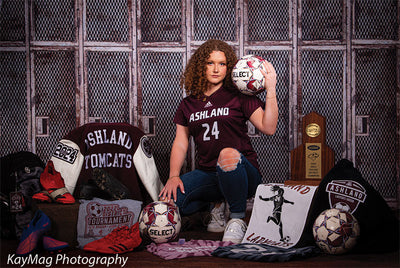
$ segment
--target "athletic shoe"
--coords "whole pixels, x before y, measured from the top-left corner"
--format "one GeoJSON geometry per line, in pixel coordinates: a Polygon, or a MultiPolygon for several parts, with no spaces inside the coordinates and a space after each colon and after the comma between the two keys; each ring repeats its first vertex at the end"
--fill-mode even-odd
{"type": "Polygon", "coordinates": [[[69,246],[68,243],[61,241],[55,239],[48,236],[43,236],[43,247],[45,250],[50,252],[59,251],[69,246]]]}
{"type": "Polygon", "coordinates": [[[16,250],[16,254],[22,256],[26,255],[32,252],[37,248],[38,242],[42,237],[44,233],[50,229],[51,225],[50,219],[41,210],[37,210],[34,216],[30,222],[27,226],[23,231],[21,237],[20,242],[16,250]]]}
{"type": "Polygon", "coordinates": [[[115,200],[127,199],[130,198],[130,194],[129,189],[118,180],[104,170],[100,168],[94,168],[93,170],[92,177],[93,175],[93,180],[98,187],[102,190],[109,194],[115,200]]]}
{"type": "Polygon", "coordinates": [[[142,241],[139,231],[139,225],[137,221],[131,228],[125,226],[119,227],[115,229],[109,234],[102,238],[89,243],[85,245],[83,249],[87,251],[91,251],[108,254],[119,254],[131,251],[140,245],[142,241]]]}
{"type": "Polygon", "coordinates": [[[246,224],[243,220],[239,219],[231,219],[227,224],[222,241],[228,241],[232,242],[236,244],[240,244],[241,243],[243,239],[247,229],[247,225],[246,224]]]}
{"type": "Polygon", "coordinates": [[[55,170],[53,162],[49,160],[43,172],[40,177],[40,182],[44,189],[44,191],[38,193],[33,196],[34,199],[43,202],[49,202],[50,198],[56,202],[66,204],[71,204],[75,203],[75,199],[68,191],[65,187],[64,181],[59,172],[55,170]]]}
{"type": "Polygon", "coordinates": [[[44,191],[37,193],[32,196],[33,199],[40,202],[51,203],[52,201],[52,200],[49,195],[47,191],[44,191]]]}
{"type": "Polygon", "coordinates": [[[226,224],[225,213],[225,202],[222,202],[220,206],[219,207],[215,207],[211,210],[210,215],[211,219],[208,225],[207,226],[207,231],[210,232],[224,232],[226,224]]]}
{"type": "Polygon", "coordinates": [[[79,199],[82,199],[91,200],[95,197],[106,200],[113,200],[113,197],[105,191],[101,190],[94,182],[91,178],[85,183],[86,182],[81,183],[80,188],[79,195],[79,199]]]}

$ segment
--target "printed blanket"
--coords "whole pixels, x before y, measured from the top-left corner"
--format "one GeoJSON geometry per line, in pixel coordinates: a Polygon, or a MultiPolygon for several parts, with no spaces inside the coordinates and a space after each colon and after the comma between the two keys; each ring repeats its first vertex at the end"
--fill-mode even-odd
{"type": "Polygon", "coordinates": [[[141,209],[142,202],[140,201],[129,199],[110,201],[97,198],[93,198],[93,200],[80,200],[77,228],[77,240],[80,248],[82,248],[88,243],[101,238],[105,236],[115,229],[122,226],[126,226],[130,227],[137,222],[141,209]]]}
{"type": "Polygon", "coordinates": [[[178,242],[173,242],[158,244],[152,243],[146,247],[148,251],[166,260],[176,259],[189,257],[200,256],[210,256],[213,251],[219,247],[223,247],[227,246],[232,245],[232,242],[225,241],[199,240],[191,240],[186,242],[181,240],[178,242]]]}
{"type": "Polygon", "coordinates": [[[222,257],[234,259],[240,259],[249,261],[268,262],[285,262],[297,259],[303,259],[309,257],[314,256],[320,253],[320,249],[315,246],[310,246],[299,248],[284,249],[266,245],[259,244],[261,245],[246,243],[244,244],[240,244],[222,247],[217,248],[216,250],[212,252],[212,255],[218,257],[222,257]]]}
{"type": "Polygon", "coordinates": [[[265,244],[271,246],[282,248],[290,248],[295,246],[299,241],[306,225],[307,217],[317,186],[299,185],[267,184],[260,184],[257,189],[253,209],[248,228],[242,243],[265,244]]]}

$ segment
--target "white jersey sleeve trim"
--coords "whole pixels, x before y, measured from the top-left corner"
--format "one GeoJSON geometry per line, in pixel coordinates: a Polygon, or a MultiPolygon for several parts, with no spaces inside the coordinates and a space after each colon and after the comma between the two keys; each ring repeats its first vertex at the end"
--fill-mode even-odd
{"type": "MultiPolygon", "coordinates": [[[[133,161],[138,174],[142,182],[153,201],[158,201],[158,196],[160,192],[164,185],[161,183],[159,175],[153,156],[149,154],[143,146],[143,142],[140,143],[133,157],[133,161]]],[[[145,136],[141,139],[148,139],[145,136]]]]}

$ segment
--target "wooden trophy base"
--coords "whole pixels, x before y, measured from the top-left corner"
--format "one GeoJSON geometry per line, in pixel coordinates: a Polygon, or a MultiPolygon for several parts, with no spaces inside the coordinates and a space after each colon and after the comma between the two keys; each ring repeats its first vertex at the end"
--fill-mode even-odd
{"type": "Polygon", "coordinates": [[[295,180],[289,179],[291,180],[286,180],[284,183],[284,185],[303,185],[314,186],[318,186],[320,184],[321,180],[295,180]]]}
{"type": "Polygon", "coordinates": [[[314,112],[313,112],[303,117],[303,143],[299,146],[290,152],[291,169],[290,180],[285,181],[284,185],[313,185],[311,186],[319,185],[321,181],[334,165],[334,151],[325,144],[325,139],[326,135],[325,130],[325,126],[326,122],[324,117],[314,112]]]}

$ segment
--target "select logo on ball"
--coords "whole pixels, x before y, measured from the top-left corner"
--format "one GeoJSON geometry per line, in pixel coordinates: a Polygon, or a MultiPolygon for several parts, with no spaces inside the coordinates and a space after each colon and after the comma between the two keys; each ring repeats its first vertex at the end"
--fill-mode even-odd
{"type": "Polygon", "coordinates": [[[181,220],[179,212],[177,207],[169,203],[160,201],[156,201],[149,204],[143,208],[139,217],[139,229],[141,234],[143,238],[148,238],[156,243],[163,243],[171,241],[175,239],[178,235],[180,231],[181,225],[181,220]]]}
{"type": "Polygon", "coordinates": [[[175,229],[171,227],[172,228],[167,229],[163,229],[161,230],[157,228],[149,228],[148,232],[150,236],[159,237],[163,237],[173,235],[175,231],[175,229]]]}
{"type": "Polygon", "coordinates": [[[251,74],[250,70],[240,71],[237,69],[233,71],[232,76],[235,78],[248,78],[252,75],[251,74]]]}
{"type": "Polygon", "coordinates": [[[255,95],[260,93],[265,90],[264,85],[264,76],[261,70],[263,67],[262,65],[265,60],[261,57],[254,55],[246,55],[239,59],[233,68],[231,77],[234,84],[241,93],[248,95],[255,95]]]}

